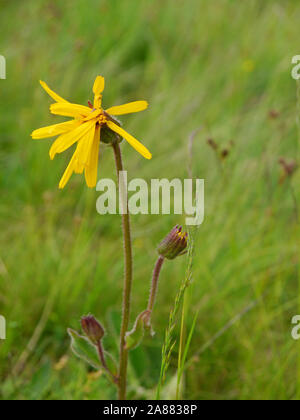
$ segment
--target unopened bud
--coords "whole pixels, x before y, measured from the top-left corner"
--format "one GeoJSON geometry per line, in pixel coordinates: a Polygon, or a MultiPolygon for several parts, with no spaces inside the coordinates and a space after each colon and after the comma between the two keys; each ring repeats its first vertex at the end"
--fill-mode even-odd
{"type": "Polygon", "coordinates": [[[101,324],[97,321],[93,315],[87,315],[89,316],[82,317],[81,320],[81,325],[84,332],[88,339],[94,344],[96,344],[101,340],[105,333],[104,329],[101,324]]]}
{"type": "Polygon", "coordinates": [[[182,226],[176,225],[171,231],[163,240],[159,245],[157,249],[158,253],[162,256],[168,259],[173,259],[180,255],[184,253],[187,246],[188,234],[182,231],[182,226]]]}

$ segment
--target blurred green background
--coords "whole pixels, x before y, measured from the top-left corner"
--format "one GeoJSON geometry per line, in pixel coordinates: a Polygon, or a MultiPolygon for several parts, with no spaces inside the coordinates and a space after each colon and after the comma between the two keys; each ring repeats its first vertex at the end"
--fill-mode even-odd
{"type": "MultiPolygon", "coordinates": [[[[51,162],[48,155],[51,140],[32,141],[30,134],[33,129],[64,120],[50,115],[48,108],[52,101],[38,84],[39,79],[45,80],[57,93],[73,102],[86,104],[92,97],[91,87],[97,74],[105,75],[104,107],[139,99],[147,99],[151,106],[146,112],[121,118],[125,128],[143,142],[153,154],[152,161],[146,161],[125,142],[122,147],[129,178],[186,178],[191,167],[194,176],[205,179],[205,221],[198,231],[195,251],[193,284],[188,293],[186,328],[190,328],[196,309],[200,311],[188,358],[189,363],[184,375],[183,397],[189,399],[299,399],[300,379],[298,365],[299,343],[291,339],[291,318],[299,312],[299,228],[296,202],[299,197],[299,171],[280,184],[281,170],[278,157],[298,158],[297,86],[291,75],[291,58],[299,53],[299,34],[300,6],[293,0],[206,1],[202,0],[118,0],[10,1],[0,0],[0,53],[7,59],[7,80],[0,80],[1,99],[0,104],[0,313],[7,318],[7,339],[0,343],[1,399],[95,399],[115,398],[114,389],[108,386],[105,378],[94,373],[70,352],[66,327],[78,329],[80,316],[92,311],[107,328],[106,347],[117,357],[123,269],[120,216],[116,215],[98,216],[95,207],[98,192],[86,188],[83,177],[74,175],[64,191],[58,190],[58,183],[70,156],[68,151],[51,162]],[[206,142],[210,137],[223,149],[234,143],[227,158],[220,160],[206,142]],[[188,152],[189,137],[198,128],[194,141],[191,163],[188,152]]],[[[129,397],[134,398],[153,398],[159,375],[162,344],[170,310],[186,268],[186,257],[164,264],[153,322],[157,335],[130,354],[129,397]]],[[[147,300],[151,273],[156,257],[155,246],[175,223],[184,223],[184,216],[150,216],[132,216],[134,247],[134,284],[131,324],[138,312],[144,309],[147,300]]],[[[112,152],[107,146],[101,148],[99,177],[115,177],[112,152]]],[[[162,394],[163,398],[173,398],[178,346],[176,346],[162,394]]]]}

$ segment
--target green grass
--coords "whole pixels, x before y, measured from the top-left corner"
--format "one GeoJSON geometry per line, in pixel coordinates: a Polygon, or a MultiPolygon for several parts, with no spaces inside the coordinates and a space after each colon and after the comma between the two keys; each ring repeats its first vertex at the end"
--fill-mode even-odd
{"type": "MultiPolygon", "coordinates": [[[[7,59],[7,80],[0,80],[1,97],[0,106],[0,313],[8,319],[7,340],[0,343],[0,391],[3,399],[80,399],[115,398],[114,390],[107,386],[106,379],[87,372],[89,368],[71,354],[66,328],[79,329],[80,316],[92,311],[107,328],[106,347],[117,357],[123,268],[119,215],[99,216],[94,206],[99,193],[86,189],[82,177],[74,176],[66,189],[59,192],[57,185],[70,155],[66,152],[51,162],[48,156],[50,140],[32,141],[30,135],[32,129],[60,121],[48,113],[50,101],[37,82],[42,79],[61,95],[77,103],[86,103],[91,97],[91,87],[96,75],[101,73],[106,79],[104,107],[145,98],[151,105],[148,111],[122,119],[126,128],[144,143],[154,155],[151,161],[144,160],[127,144],[123,144],[124,161],[130,177],[141,177],[145,179],[187,177],[189,135],[201,126],[193,145],[193,174],[205,180],[205,221],[198,231],[193,264],[193,283],[188,292],[185,319],[187,336],[197,310],[199,315],[187,357],[187,367],[183,376],[183,399],[299,399],[300,378],[296,368],[300,345],[291,339],[291,318],[299,312],[299,224],[295,222],[293,198],[287,184],[279,185],[279,156],[299,157],[296,93],[296,83],[290,76],[292,56],[299,54],[299,30],[300,8],[294,0],[250,0],[246,2],[190,0],[63,1],[0,1],[0,53],[7,59]],[[224,148],[232,139],[235,145],[222,170],[206,142],[210,136],[224,148]],[[20,373],[13,372],[33,335],[32,347],[20,373]],[[270,119],[267,114],[274,109],[280,113],[277,119],[270,119]]],[[[170,311],[186,269],[186,256],[164,265],[153,322],[157,335],[130,354],[129,397],[134,398],[154,398],[160,374],[161,351],[170,311]]],[[[132,216],[134,247],[134,291],[131,321],[145,307],[157,244],[175,223],[184,223],[184,216],[132,216]]],[[[177,358],[180,329],[180,319],[175,330],[177,341],[161,397],[175,397],[177,358]]],[[[102,147],[99,177],[115,177],[111,149],[102,147]]],[[[291,180],[299,199],[300,171],[291,180]]]]}

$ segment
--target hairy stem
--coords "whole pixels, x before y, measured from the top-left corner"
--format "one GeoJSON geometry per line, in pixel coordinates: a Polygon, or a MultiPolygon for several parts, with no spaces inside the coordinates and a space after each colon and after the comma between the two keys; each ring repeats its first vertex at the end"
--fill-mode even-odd
{"type": "MultiPolygon", "coordinates": [[[[125,348],[125,335],[128,329],[130,310],[130,303],[132,283],[132,250],[130,226],[130,220],[128,210],[127,197],[125,209],[123,207],[122,221],[124,248],[125,270],[123,296],[122,317],[120,339],[120,353],[119,374],[118,393],[118,397],[121,401],[126,399],[126,386],[127,374],[128,352],[125,348]]],[[[119,172],[123,170],[123,166],[120,147],[116,141],[113,145],[118,181],[119,183],[119,172]]],[[[119,184],[119,190],[124,190],[123,186],[119,184]]]]}
{"type": "Polygon", "coordinates": [[[159,257],[154,268],[151,286],[149,299],[148,303],[147,310],[152,311],[154,306],[156,294],[157,293],[158,283],[160,272],[164,261],[164,257],[160,256],[159,257]]]}
{"type": "Polygon", "coordinates": [[[118,378],[112,373],[107,364],[105,358],[104,352],[101,341],[99,340],[96,347],[97,347],[97,349],[100,361],[102,365],[106,372],[108,372],[112,379],[115,384],[118,384],[118,378]]]}

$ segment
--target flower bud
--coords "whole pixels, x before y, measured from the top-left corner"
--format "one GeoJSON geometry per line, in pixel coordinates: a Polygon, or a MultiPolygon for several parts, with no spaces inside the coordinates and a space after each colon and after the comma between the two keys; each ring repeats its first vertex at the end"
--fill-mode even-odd
{"type": "Polygon", "coordinates": [[[87,337],[93,344],[97,344],[102,338],[103,337],[105,332],[104,329],[101,324],[97,321],[93,315],[87,315],[89,316],[82,317],[81,320],[81,325],[83,330],[87,337]]]}
{"type": "Polygon", "coordinates": [[[187,240],[188,236],[187,232],[182,232],[182,226],[176,225],[171,231],[163,240],[159,245],[157,249],[159,255],[168,259],[173,259],[178,256],[183,254],[187,246],[187,240]]]}

